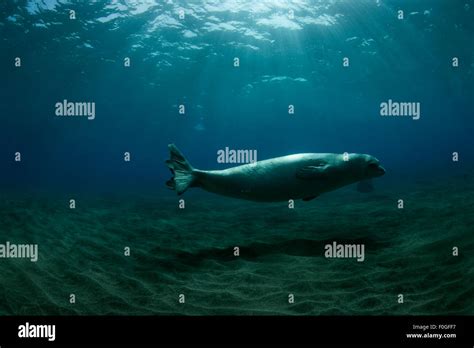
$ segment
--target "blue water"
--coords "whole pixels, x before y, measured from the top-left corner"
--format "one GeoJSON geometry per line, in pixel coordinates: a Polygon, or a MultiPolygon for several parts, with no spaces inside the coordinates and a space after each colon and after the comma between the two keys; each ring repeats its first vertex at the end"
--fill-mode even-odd
{"type": "Polygon", "coordinates": [[[57,0],[4,1],[0,6],[0,63],[1,79],[0,108],[0,183],[3,219],[0,225],[0,240],[37,241],[50,258],[35,266],[19,260],[0,260],[9,290],[0,287],[0,294],[9,304],[0,305],[0,313],[69,313],[292,314],[392,314],[473,313],[472,258],[466,251],[472,250],[474,133],[474,0],[250,1],[125,1],[71,2],[57,0]],[[280,205],[258,205],[191,190],[185,193],[189,211],[185,217],[176,209],[176,195],[163,187],[170,174],[165,165],[168,143],[175,143],[195,167],[202,169],[223,169],[233,165],[217,163],[217,151],[225,148],[258,150],[258,160],[301,152],[368,153],[378,158],[388,173],[375,181],[375,192],[365,196],[349,188],[301,206],[297,219],[280,205]],[[319,249],[321,242],[336,238],[362,240],[382,252],[367,262],[371,269],[358,269],[357,279],[368,277],[363,289],[349,286],[354,269],[326,265],[319,249]],[[413,291],[420,287],[416,273],[429,267],[438,275],[441,267],[446,277],[422,284],[431,297],[402,308],[392,304],[390,292],[397,294],[400,277],[413,278],[413,291]],[[103,299],[63,310],[60,305],[67,294],[58,293],[59,281],[72,289],[99,282],[105,287],[83,296],[103,299]],[[95,120],[55,116],[55,103],[64,101],[96,103],[95,120]],[[281,309],[271,296],[259,293],[259,287],[286,296],[285,284],[292,284],[309,298],[301,307],[281,309]],[[380,104],[389,100],[420,103],[421,118],[380,116],[380,104]],[[115,246],[136,241],[140,255],[129,265],[119,257],[109,260],[115,246]],[[246,243],[253,256],[239,261],[220,260],[218,250],[226,250],[238,243],[246,243]],[[196,307],[174,307],[175,294],[185,286],[198,291],[196,307]],[[17,294],[25,280],[38,290],[37,300],[18,299],[17,294]],[[411,198],[407,217],[400,217],[394,207],[400,196],[411,198]],[[123,273],[120,263],[134,271],[134,280],[124,286],[113,278],[123,273]],[[71,197],[79,198],[81,209],[71,218],[66,204],[71,197]],[[226,284],[238,278],[241,290],[229,292],[215,284],[226,284]],[[457,262],[449,254],[457,242],[464,248],[457,262]],[[229,306],[203,295],[217,290],[229,306]],[[392,273],[382,278],[377,268],[385,262],[392,273]],[[438,307],[433,301],[449,293],[452,298],[438,307]],[[341,291],[340,300],[324,296],[332,291],[341,291]],[[338,275],[349,283],[325,283],[338,275]],[[358,302],[359,291],[368,291],[366,302],[358,302]],[[407,262],[408,255],[421,255],[421,261],[407,262]],[[131,162],[123,161],[124,151],[131,153],[131,162]],[[16,151],[21,152],[22,162],[13,161],[16,151]],[[21,67],[15,67],[15,57],[21,57],[21,67]],[[288,105],[294,105],[295,114],[288,114],[288,105]],[[179,114],[179,105],[185,105],[185,115],[179,114]],[[130,67],[124,67],[124,58],[130,58],[130,67]],[[349,66],[343,67],[343,58],[349,58],[349,66]],[[170,298],[163,305],[156,298],[170,298]],[[268,275],[266,283],[256,275],[268,275]],[[313,304],[314,295],[323,302],[313,304]],[[80,263],[91,261],[90,269],[80,263]],[[128,305],[117,304],[126,297],[128,305]],[[456,151],[460,160],[451,159],[456,151]]]}

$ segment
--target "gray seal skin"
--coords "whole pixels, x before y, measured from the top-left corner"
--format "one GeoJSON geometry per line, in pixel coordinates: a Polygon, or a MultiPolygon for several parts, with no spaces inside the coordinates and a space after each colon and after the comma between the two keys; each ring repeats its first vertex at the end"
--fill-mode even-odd
{"type": "Polygon", "coordinates": [[[165,162],[174,176],[166,183],[169,188],[175,190],[179,196],[190,187],[199,187],[207,191],[226,196],[253,201],[268,202],[287,201],[291,199],[301,199],[308,201],[326,192],[361,181],[384,175],[386,171],[375,157],[365,154],[348,154],[345,161],[343,154],[323,153],[310,153],[296,154],[259,161],[222,170],[199,170],[192,167],[174,144],[168,145],[170,153],[170,159],[165,162]]]}

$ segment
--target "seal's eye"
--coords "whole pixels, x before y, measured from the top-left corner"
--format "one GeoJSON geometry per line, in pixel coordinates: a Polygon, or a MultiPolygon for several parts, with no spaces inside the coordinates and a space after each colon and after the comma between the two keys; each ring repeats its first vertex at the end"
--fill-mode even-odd
{"type": "Polygon", "coordinates": [[[374,163],[370,163],[368,166],[369,169],[374,169],[372,170],[378,169],[378,164],[374,163]]]}

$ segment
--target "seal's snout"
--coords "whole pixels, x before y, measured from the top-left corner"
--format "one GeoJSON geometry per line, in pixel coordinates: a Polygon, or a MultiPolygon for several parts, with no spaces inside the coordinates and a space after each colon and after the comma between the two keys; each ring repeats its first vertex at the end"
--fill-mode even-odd
{"type": "Polygon", "coordinates": [[[367,175],[370,177],[379,177],[385,174],[386,170],[378,163],[372,162],[373,163],[369,163],[367,170],[367,175]]]}
{"type": "Polygon", "coordinates": [[[378,167],[379,176],[381,176],[385,174],[386,172],[386,171],[380,164],[378,167]]]}

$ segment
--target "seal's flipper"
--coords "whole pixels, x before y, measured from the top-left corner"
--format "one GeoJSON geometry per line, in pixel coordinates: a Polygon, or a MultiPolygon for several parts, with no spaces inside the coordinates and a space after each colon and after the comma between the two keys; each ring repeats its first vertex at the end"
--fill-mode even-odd
{"type": "Polygon", "coordinates": [[[171,189],[176,191],[179,196],[186,191],[188,187],[192,186],[195,180],[194,170],[193,168],[174,144],[169,144],[168,146],[170,153],[170,159],[166,161],[167,166],[171,171],[173,175],[171,179],[166,182],[167,187],[171,189]]]}
{"type": "Polygon", "coordinates": [[[299,169],[296,174],[297,178],[304,179],[312,179],[325,178],[326,176],[326,171],[328,167],[327,165],[320,165],[316,166],[306,166],[299,169]]]}

